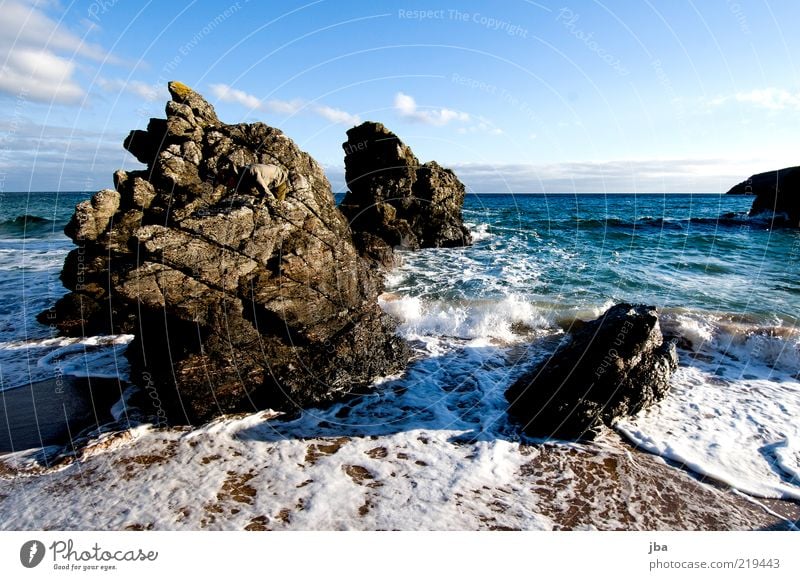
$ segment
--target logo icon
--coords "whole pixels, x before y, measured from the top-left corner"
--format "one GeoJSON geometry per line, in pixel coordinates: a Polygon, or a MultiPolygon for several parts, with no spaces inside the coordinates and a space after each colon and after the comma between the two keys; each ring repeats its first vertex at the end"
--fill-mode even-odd
{"type": "Polygon", "coordinates": [[[42,561],[45,555],[46,550],[44,544],[37,540],[30,540],[23,544],[20,550],[20,560],[23,566],[27,568],[33,568],[39,565],[42,561]]]}

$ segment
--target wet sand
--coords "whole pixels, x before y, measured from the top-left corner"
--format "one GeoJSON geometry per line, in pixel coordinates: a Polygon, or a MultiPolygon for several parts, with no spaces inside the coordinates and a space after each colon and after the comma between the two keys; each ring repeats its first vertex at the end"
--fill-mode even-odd
{"type": "Polygon", "coordinates": [[[89,427],[96,427],[113,420],[110,411],[111,406],[120,399],[123,386],[118,380],[93,378],[89,379],[66,377],[33,383],[22,387],[0,391],[0,454],[53,445],[67,445],[79,433],[89,427]]]}

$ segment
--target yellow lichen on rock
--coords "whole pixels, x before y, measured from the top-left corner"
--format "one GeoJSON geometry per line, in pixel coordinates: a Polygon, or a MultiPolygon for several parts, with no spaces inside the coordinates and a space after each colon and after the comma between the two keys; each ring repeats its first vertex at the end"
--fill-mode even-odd
{"type": "Polygon", "coordinates": [[[182,98],[185,98],[194,92],[191,88],[184,84],[178,81],[171,81],[168,86],[171,93],[182,98]]]}

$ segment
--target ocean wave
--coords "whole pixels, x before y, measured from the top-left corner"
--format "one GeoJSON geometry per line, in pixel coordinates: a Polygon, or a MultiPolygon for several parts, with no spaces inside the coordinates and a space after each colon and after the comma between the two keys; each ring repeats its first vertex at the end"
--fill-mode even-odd
{"type": "Polygon", "coordinates": [[[23,237],[27,238],[40,236],[57,232],[61,234],[61,230],[57,228],[52,220],[37,215],[23,214],[13,218],[0,221],[0,236],[16,238],[23,237]]]}
{"type": "Polygon", "coordinates": [[[748,366],[733,360],[706,360],[696,358],[683,361],[671,380],[671,391],[663,401],[635,417],[622,420],[616,424],[617,430],[643,449],[682,464],[693,471],[727,484],[745,493],[761,497],[800,499],[800,469],[797,442],[800,438],[796,418],[800,410],[800,383],[788,376],[758,365],[748,366]]]}
{"type": "Polygon", "coordinates": [[[22,340],[9,341],[0,343],[0,390],[15,388],[37,381],[51,379],[61,375],[80,377],[117,378],[127,379],[129,372],[127,360],[122,355],[124,350],[133,339],[133,335],[123,334],[80,338],[68,338],[60,337],[26,341],[22,340]]]}
{"type": "Polygon", "coordinates": [[[790,437],[785,440],[775,445],[772,451],[777,465],[784,473],[791,484],[800,486],[800,438],[790,437]]]}
{"type": "Polygon", "coordinates": [[[733,361],[741,363],[742,368],[759,366],[784,373],[793,374],[800,372],[800,329],[782,324],[770,324],[765,321],[747,321],[735,320],[732,316],[706,313],[673,311],[662,317],[662,325],[666,333],[682,338],[681,344],[693,353],[702,353],[713,356],[721,356],[733,361]]]}
{"type": "Polygon", "coordinates": [[[595,217],[583,217],[574,215],[566,218],[560,217],[535,220],[531,224],[534,228],[547,229],[553,228],[575,230],[627,230],[642,229],[653,230],[686,231],[695,226],[700,226],[704,228],[730,228],[748,226],[760,228],[769,227],[770,220],[762,216],[750,216],[745,212],[729,212],[716,217],[696,217],[678,218],[642,216],[635,219],[616,217],[599,218],[595,217]]]}
{"type": "Polygon", "coordinates": [[[531,303],[515,295],[510,295],[495,301],[488,300],[456,301],[430,300],[418,297],[386,293],[380,297],[380,304],[383,309],[400,321],[399,331],[401,335],[411,340],[423,337],[453,338],[466,340],[475,339],[499,340],[505,342],[515,342],[537,329],[553,328],[553,323],[531,303]]]}
{"type": "Polygon", "coordinates": [[[635,417],[618,421],[616,428],[641,448],[682,464],[693,471],[713,478],[745,493],[762,497],[800,499],[800,430],[795,419],[800,412],[800,329],[760,317],[673,309],[662,311],[661,323],[664,333],[677,339],[681,351],[679,367],[671,381],[671,390],[665,400],[635,417]]]}
{"type": "Polygon", "coordinates": [[[477,224],[468,222],[465,224],[469,229],[474,243],[475,242],[479,242],[494,237],[494,234],[490,230],[490,225],[487,223],[481,223],[477,224]]]}

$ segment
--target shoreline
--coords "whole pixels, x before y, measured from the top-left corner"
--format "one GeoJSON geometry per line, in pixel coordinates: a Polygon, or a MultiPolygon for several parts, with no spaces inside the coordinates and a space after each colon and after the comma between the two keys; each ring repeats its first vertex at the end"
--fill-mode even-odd
{"type": "MultiPolygon", "coordinates": [[[[383,529],[430,530],[541,530],[654,531],[677,530],[731,531],[790,531],[800,518],[800,503],[785,500],[753,498],[681,468],[630,445],[610,430],[599,445],[541,444],[514,444],[519,463],[511,480],[499,478],[452,488],[444,503],[461,514],[457,519],[438,519],[441,506],[428,513],[421,495],[410,505],[405,497],[397,498],[391,487],[403,480],[381,474],[381,462],[402,478],[423,477],[430,468],[391,438],[351,437],[323,437],[291,442],[299,453],[285,456],[274,445],[259,458],[227,440],[220,446],[206,427],[189,432],[177,430],[123,431],[89,443],[77,460],[32,474],[4,472],[0,477],[9,480],[8,493],[0,494],[0,528],[7,530],[45,529],[170,530],[379,530],[383,529]],[[333,494],[324,482],[316,482],[312,470],[322,467],[336,470],[338,484],[346,486],[333,494]],[[28,508],[20,513],[15,492],[21,493],[28,508]],[[290,469],[298,476],[281,486],[282,476],[290,469]],[[368,448],[369,462],[351,463],[368,448]],[[192,481],[204,481],[197,489],[186,495],[192,481]],[[152,495],[173,497],[153,505],[152,495]],[[125,510],[113,497],[125,497],[125,510]],[[349,496],[364,494],[355,504],[349,496]],[[325,518],[319,515],[320,504],[324,505],[325,518]]],[[[427,446],[444,444],[428,439],[427,446]]]]}
{"type": "MultiPolygon", "coordinates": [[[[243,417],[234,415],[194,428],[138,428],[111,432],[83,442],[75,454],[51,466],[6,462],[0,451],[0,478],[8,481],[8,493],[0,493],[0,527],[9,530],[38,529],[186,529],[309,530],[342,529],[607,530],[641,530],[790,531],[800,525],[800,502],[752,497],[682,465],[640,449],[611,429],[596,444],[558,443],[530,443],[500,439],[470,444],[477,451],[488,446],[514,455],[517,467],[512,476],[496,476],[449,489],[443,506],[469,512],[457,520],[422,519],[416,528],[407,517],[388,524],[396,510],[410,509],[406,501],[422,502],[414,484],[398,499],[392,489],[406,478],[423,481],[436,475],[436,465],[419,453],[460,455],[459,446],[450,444],[447,430],[400,433],[394,436],[366,436],[349,433],[270,441],[262,436],[273,428],[264,412],[243,417]],[[174,489],[177,482],[203,481],[195,501],[179,507],[166,500],[149,506],[151,494],[176,494],[185,503],[185,490],[174,489]],[[338,522],[306,513],[321,501],[330,512],[341,512],[338,522]],[[141,508],[120,513],[115,503],[104,504],[117,494],[141,508]],[[339,500],[328,492],[333,468],[337,482],[350,488],[339,500]],[[83,503],[92,508],[74,522],[75,506],[65,513],[61,506],[83,503]],[[350,494],[365,493],[364,503],[350,515],[350,494]],[[19,512],[17,492],[31,508],[19,512]],[[277,514],[267,512],[274,506],[281,507],[277,514]],[[371,512],[382,512],[375,520],[371,512]]],[[[50,396],[46,414],[40,413],[40,429],[67,430],[64,421],[43,421],[66,408],[61,398],[50,396]]],[[[85,396],[112,385],[71,379],[69,393],[85,396]]],[[[55,384],[45,381],[19,390],[17,397],[44,396],[55,384]]],[[[462,458],[461,468],[480,470],[480,459],[462,458]]],[[[86,419],[86,407],[81,407],[75,420],[86,419]]],[[[98,418],[84,427],[105,422],[98,418]]],[[[28,436],[39,435],[28,426],[28,436]]]]}
{"type": "Polygon", "coordinates": [[[35,382],[22,386],[0,391],[0,421],[4,424],[0,432],[0,455],[49,446],[69,446],[77,435],[89,428],[101,426],[112,421],[111,406],[122,397],[123,383],[118,380],[92,377],[86,378],[63,376],[58,378],[35,382]]]}

